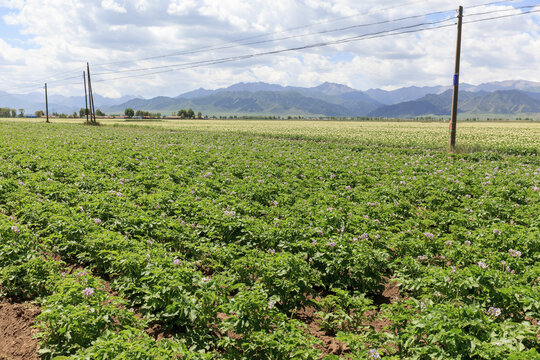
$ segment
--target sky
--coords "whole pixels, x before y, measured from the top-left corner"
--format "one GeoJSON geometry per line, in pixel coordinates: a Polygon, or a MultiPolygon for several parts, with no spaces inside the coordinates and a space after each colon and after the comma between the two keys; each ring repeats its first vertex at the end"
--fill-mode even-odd
{"type": "Polygon", "coordinates": [[[80,96],[83,90],[82,72],[90,63],[94,92],[108,97],[139,96],[148,98],[161,95],[173,97],[198,88],[215,89],[241,82],[265,82],[283,85],[312,87],[328,81],[343,84],[359,90],[374,88],[392,89],[408,86],[451,85],[454,69],[457,9],[460,4],[464,7],[461,81],[472,84],[521,79],[540,82],[540,12],[480,22],[475,20],[540,10],[540,0],[507,1],[473,0],[452,1],[440,0],[379,1],[375,0],[296,0],[0,0],[0,91],[23,93],[39,90],[46,81],[51,94],[80,96]],[[329,45],[308,47],[322,42],[329,45]],[[394,34],[419,29],[424,31],[394,34]],[[282,51],[307,46],[303,49],[282,51]]]}

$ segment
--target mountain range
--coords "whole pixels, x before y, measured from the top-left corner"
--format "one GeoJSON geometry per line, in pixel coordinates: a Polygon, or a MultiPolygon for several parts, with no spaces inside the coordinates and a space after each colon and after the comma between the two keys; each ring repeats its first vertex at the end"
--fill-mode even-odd
{"type": "MultiPolygon", "coordinates": [[[[393,90],[371,89],[364,91],[356,90],[344,85],[327,82],[315,87],[295,87],[258,82],[254,83],[238,83],[226,88],[211,90],[201,88],[173,97],[159,96],[151,99],[129,96],[115,99],[94,95],[96,107],[109,114],[122,114],[126,108],[156,112],[168,115],[183,108],[190,108],[208,115],[255,115],[353,117],[360,116],[383,117],[413,117],[430,115],[445,116],[450,114],[452,94],[451,86],[406,87],[393,90]]],[[[540,83],[522,80],[493,82],[478,85],[460,84],[459,112],[469,114],[540,114],[540,83]]],[[[35,93],[24,95],[9,94],[0,92],[0,107],[23,108],[29,113],[44,109],[43,94],[35,93]]],[[[71,113],[84,107],[84,97],[69,97],[54,95],[49,97],[49,112],[71,113]]]]}

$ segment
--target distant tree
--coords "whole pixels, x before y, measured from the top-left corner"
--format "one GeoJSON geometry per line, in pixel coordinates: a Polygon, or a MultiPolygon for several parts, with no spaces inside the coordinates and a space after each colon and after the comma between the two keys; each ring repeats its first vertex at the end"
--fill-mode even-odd
{"type": "Polygon", "coordinates": [[[24,117],[24,115],[25,109],[21,108],[20,107],[19,112],[20,112],[19,117],[24,117]]]}
{"type": "Polygon", "coordinates": [[[84,117],[86,116],[86,108],[80,108],[79,113],[79,117],[83,118],[84,117]]]}
{"type": "Polygon", "coordinates": [[[137,110],[135,114],[138,117],[156,118],[162,117],[160,113],[150,113],[149,111],[137,110]]]}
{"type": "Polygon", "coordinates": [[[189,108],[186,113],[186,117],[191,119],[194,118],[195,114],[193,110],[190,108],[189,108]]]}
{"type": "Polygon", "coordinates": [[[183,119],[187,117],[187,111],[184,109],[182,109],[178,111],[177,116],[178,116],[183,119]]]}
{"type": "Polygon", "coordinates": [[[76,111],[74,113],[73,111],[72,117],[75,118],[79,117],[76,111]]]}
{"type": "Polygon", "coordinates": [[[96,116],[105,116],[106,114],[99,109],[97,109],[96,112],[96,116]]]}
{"type": "Polygon", "coordinates": [[[44,116],[44,112],[41,110],[37,111],[35,111],[35,115],[38,117],[44,116]]]}
{"type": "Polygon", "coordinates": [[[202,118],[202,114],[203,113],[199,112],[198,111],[197,116],[200,120],[202,118]]]}
{"type": "Polygon", "coordinates": [[[6,118],[11,117],[11,109],[9,108],[0,108],[0,118],[6,118]]]}
{"type": "Polygon", "coordinates": [[[15,109],[11,109],[11,117],[14,118],[16,117],[16,110],[15,109]]]}
{"type": "Polygon", "coordinates": [[[129,117],[127,118],[132,118],[135,114],[134,110],[130,108],[126,108],[124,112],[125,115],[129,117]]]}

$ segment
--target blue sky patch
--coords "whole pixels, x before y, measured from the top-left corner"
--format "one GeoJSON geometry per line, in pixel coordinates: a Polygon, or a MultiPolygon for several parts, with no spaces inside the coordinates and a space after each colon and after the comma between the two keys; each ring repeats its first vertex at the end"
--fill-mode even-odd
{"type": "Polygon", "coordinates": [[[23,27],[16,25],[9,25],[5,22],[4,17],[9,15],[13,13],[13,10],[8,8],[0,7],[0,30],[1,38],[11,46],[14,47],[25,49],[25,50],[39,48],[31,42],[32,38],[31,36],[22,33],[23,27]]]}

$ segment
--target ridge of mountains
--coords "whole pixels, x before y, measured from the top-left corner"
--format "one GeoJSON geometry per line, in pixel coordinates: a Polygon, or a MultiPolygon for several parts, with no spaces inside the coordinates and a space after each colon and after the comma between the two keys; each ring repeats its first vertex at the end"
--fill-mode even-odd
{"type": "MultiPolygon", "coordinates": [[[[125,108],[155,112],[168,115],[183,108],[191,108],[206,115],[275,115],[345,117],[367,116],[374,117],[412,117],[432,115],[445,116],[450,114],[452,95],[452,86],[406,87],[393,90],[371,89],[364,91],[356,90],[345,85],[327,82],[311,88],[287,86],[257,82],[252,83],[238,83],[228,87],[215,90],[199,89],[183,93],[175,97],[160,96],[149,99],[131,96],[125,96],[115,99],[94,95],[96,107],[109,114],[123,114],[125,108]]],[[[476,85],[460,84],[459,109],[461,114],[540,114],[540,83],[522,80],[512,80],[476,85]]],[[[43,94],[35,93],[24,95],[8,94],[0,91],[0,107],[24,108],[27,114],[44,109],[43,94]]],[[[49,111],[70,114],[84,106],[84,97],[70,97],[51,95],[49,99],[49,111]]]]}
{"type": "MultiPolygon", "coordinates": [[[[458,113],[463,114],[502,114],[506,115],[513,114],[535,114],[540,113],[540,93],[527,93],[516,90],[499,90],[492,92],[481,91],[476,93],[469,91],[460,91],[458,105],[458,113]]],[[[452,94],[452,90],[448,90],[439,95],[429,94],[417,100],[403,102],[393,105],[389,105],[381,107],[369,113],[368,116],[375,117],[403,117],[407,118],[428,115],[445,116],[451,114],[452,94]]]]}

